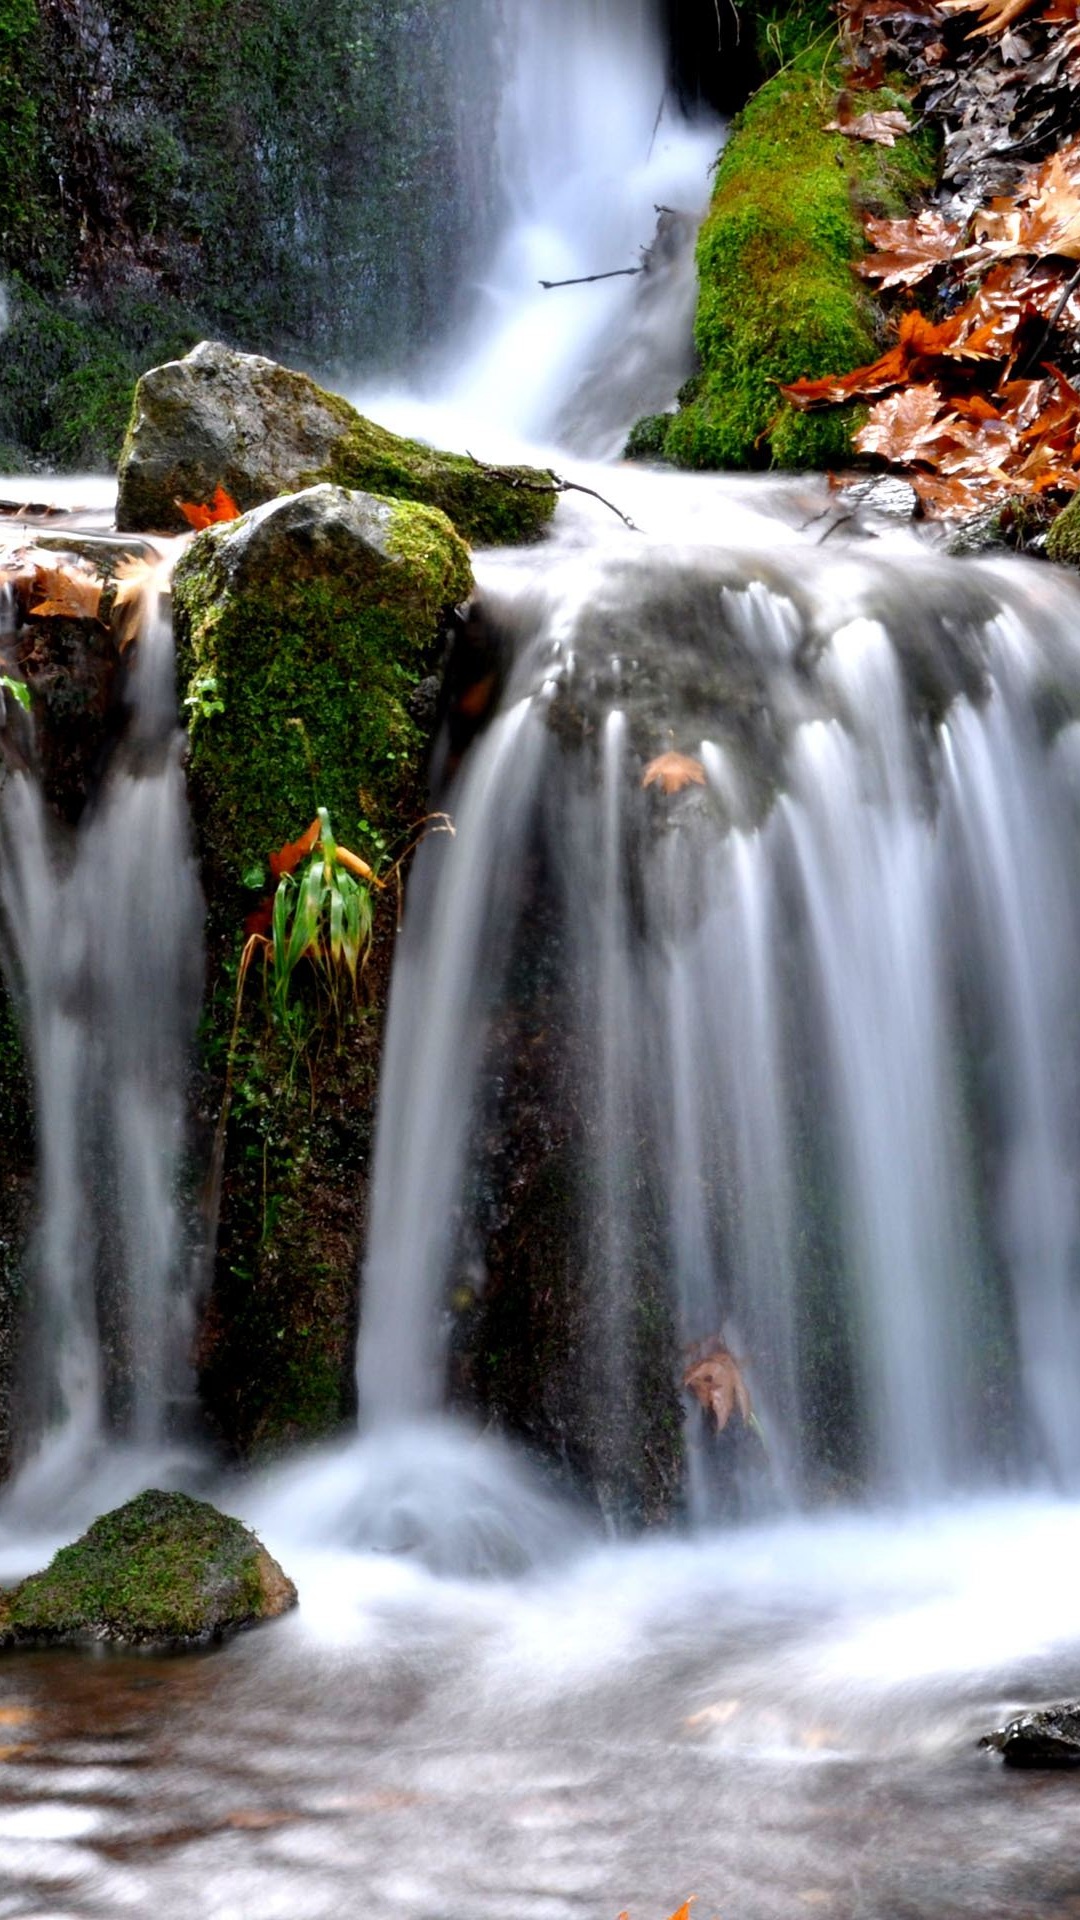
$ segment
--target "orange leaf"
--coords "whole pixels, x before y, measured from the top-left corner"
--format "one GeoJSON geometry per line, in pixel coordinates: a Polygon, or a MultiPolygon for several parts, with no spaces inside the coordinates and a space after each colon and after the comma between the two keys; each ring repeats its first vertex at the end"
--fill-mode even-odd
{"type": "Polygon", "coordinates": [[[100,576],[73,563],[43,560],[39,553],[31,588],[32,599],[29,611],[33,617],[47,618],[52,617],[79,620],[95,620],[99,618],[100,601],[105,583],[100,576]]]}
{"type": "Polygon", "coordinates": [[[210,503],[206,505],[186,502],[178,499],[174,503],[192,528],[201,531],[212,525],[231,521],[240,517],[241,509],[219,483],[210,503]]]}
{"type": "Polygon", "coordinates": [[[269,864],[272,876],[278,880],[294,871],[304,857],[313,850],[320,837],[320,824],[317,818],[301,837],[294,842],[287,844],[269,856],[269,864]]]}
{"type": "Polygon", "coordinates": [[[697,1897],[692,1894],[674,1915],[670,1916],[670,1920],[690,1920],[690,1906],[697,1897]]]}
{"type": "Polygon", "coordinates": [[[690,785],[706,786],[706,771],[700,760],[676,751],[669,751],[652,760],[645,769],[642,781],[643,789],[656,784],[667,794],[675,794],[690,785]]]}
{"type": "Polygon", "coordinates": [[[705,1411],[713,1415],[718,1433],[725,1430],[734,1412],[738,1411],[744,1424],[750,1424],[753,1413],[752,1402],[738,1361],[723,1344],[719,1343],[708,1353],[689,1367],[684,1377],[683,1386],[693,1393],[705,1411]]]}

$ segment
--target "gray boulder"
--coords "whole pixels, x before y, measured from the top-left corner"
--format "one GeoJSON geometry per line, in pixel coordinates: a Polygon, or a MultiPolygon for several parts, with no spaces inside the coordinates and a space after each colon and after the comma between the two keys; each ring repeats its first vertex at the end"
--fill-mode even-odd
{"type": "Polygon", "coordinates": [[[466,456],[444,453],[396,435],[361,416],[346,400],[319,387],[309,376],[213,342],[203,342],[184,358],[152,369],[139,381],[119,470],[118,527],[125,531],[183,532],[189,524],[177,502],[209,505],[220,487],[242,511],[323,482],[434,506],[446,513],[464,539],[482,545],[526,543],[538,539],[554,511],[557,496],[550,474],[527,468],[488,469],[466,456]]]}

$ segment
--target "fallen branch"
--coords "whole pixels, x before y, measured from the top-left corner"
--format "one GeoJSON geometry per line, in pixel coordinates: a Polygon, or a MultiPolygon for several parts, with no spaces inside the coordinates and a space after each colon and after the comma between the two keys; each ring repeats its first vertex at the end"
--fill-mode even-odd
{"type": "Polygon", "coordinates": [[[470,452],[466,455],[478,469],[489,477],[515,490],[555,495],[576,491],[595,499],[615,514],[629,530],[640,534],[640,529],[630,517],[604,496],[594,489],[561,477],[552,472],[548,482],[530,480],[522,473],[481,462],[470,452]]]}
{"type": "Polygon", "coordinates": [[[595,283],[617,277],[628,277],[640,275],[649,270],[644,263],[636,267],[614,270],[607,272],[552,282],[541,279],[539,283],[544,290],[549,290],[572,286],[595,283]]]}

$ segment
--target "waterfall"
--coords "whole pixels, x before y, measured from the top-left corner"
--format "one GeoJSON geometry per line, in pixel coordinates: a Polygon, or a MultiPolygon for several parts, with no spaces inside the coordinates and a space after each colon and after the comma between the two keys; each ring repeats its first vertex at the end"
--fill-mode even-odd
{"type": "Polygon", "coordinates": [[[168,605],[150,588],[127,690],[128,722],[100,784],[73,832],[54,818],[36,772],[11,772],[0,790],[0,949],[6,981],[20,1009],[32,1074],[39,1146],[39,1223],[31,1260],[31,1320],[26,1400],[31,1443],[59,1434],[76,1460],[105,1437],[125,1437],[143,1448],[161,1443],[175,1419],[177,1401],[189,1394],[190,1307],[177,1190],[185,1128],[185,1076],[202,987],[202,897],[190,843],[168,605]]]}
{"type": "MultiPolygon", "coordinates": [[[[475,1236],[477,1195],[493,1177],[483,1117],[513,1066],[521,961],[553,914],[560,926],[545,1003],[561,1010],[581,1147],[573,1244],[590,1302],[586,1369],[611,1416],[610,1445],[633,1446],[634,1396],[624,1393],[637,1271],[648,1242],[685,1349],[722,1337],[743,1362],[780,1487],[815,1489],[845,1462],[878,1490],[923,1499],[1018,1469],[1077,1480],[1079,1037],[1070,957],[1076,952],[1080,638],[1076,587],[1023,565],[953,564],[910,545],[895,555],[867,543],[836,559],[807,540],[786,560],[762,515],[754,548],[684,547],[591,526],[587,560],[581,524],[535,555],[481,564],[484,605],[517,648],[502,714],[469,754],[450,799],[457,837],[423,848],[393,989],[360,1364],[361,1405],[377,1416],[394,1379],[399,1414],[437,1405],[452,1320],[444,1308],[475,1236]],[[650,759],[675,745],[697,774],[672,795],[642,783],[650,759]],[[409,1400],[407,1359],[424,1327],[425,1391],[409,1400]]],[[[686,1405],[692,1481],[700,1510],[709,1511],[710,1444],[696,1405],[686,1405]]],[[[681,485],[655,476],[640,497],[681,485]]]]}

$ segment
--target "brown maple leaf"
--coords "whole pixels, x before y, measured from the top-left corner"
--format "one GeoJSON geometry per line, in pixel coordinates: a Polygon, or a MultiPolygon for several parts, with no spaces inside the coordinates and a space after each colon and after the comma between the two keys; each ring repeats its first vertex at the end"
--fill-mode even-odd
{"type": "Polygon", "coordinates": [[[123,653],[136,640],[142,621],[147,594],[158,571],[156,563],[141,556],[131,555],[121,560],[117,566],[110,610],[109,623],[117,639],[119,650],[123,653]]]}
{"type": "Polygon", "coordinates": [[[284,876],[293,873],[304,857],[313,851],[320,838],[320,823],[317,817],[305,832],[294,843],[288,843],[269,855],[269,868],[274,879],[279,880],[284,876]]]}
{"type": "Polygon", "coordinates": [[[736,1409],[744,1424],[749,1425],[753,1418],[752,1401],[742,1373],[740,1364],[723,1343],[719,1343],[703,1357],[696,1359],[686,1370],[683,1386],[693,1393],[707,1414],[712,1414],[718,1432],[725,1431],[736,1409]]]}
{"type": "Polygon", "coordinates": [[[944,412],[944,396],[936,384],[911,384],[877,401],[870,410],[867,421],[853,439],[857,451],[876,455],[892,464],[905,465],[916,462],[935,463],[951,427],[958,424],[956,414],[944,412]]]}
{"type": "Polygon", "coordinates": [[[653,759],[645,769],[642,780],[643,789],[657,784],[665,794],[675,794],[690,785],[706,786],[707,782],[704,767],[700,760],[677,751],[669,751],[653,759]]]}
{"type": "Polygon", "coordinates": [[[31,583],[29,613],[34,618],[63,618],[77,620],[98,620],[101,597],[106,583],[95,571],[75,561],[59,560],[39,550],[33,556],[33,573],[31,583]]]}
{"type": "Polygon", "coordinates": [[[963,233],[963,225],[948,220],[935,210],[925,210],[913,219],[886,220],[867,215],[864,220],[865,232],[876,250],[872,256],[858,265],[860,275],[879,284],[882,291],[895,287],[913,287],[952,259],[963,233]]]}
{"type": "Polygon", "coordinates": [[[825,132],[837,132],[848,137],[891,147],[895,145],[897,136],[909,132],[909,123],[906,115],[900,110],[867,110],[858,115],[854,111],[850,93],[845,90],[838,97],[835,119],[826,125],[825,132]]]}
{"type": "Polygon", "coordinates": [[[227,522],[240,517],[241,509],[219,483],[209,504],[190,503],[177,499],[174,503],[192,528],[201,531],[212,525],[227,522]]]}
{"type": "Polygon", "coordinates": [[[938,0],[943,12],[954,14],[978,12],[979,22],[968,37],[973,38],[1002,32],[1023,15],[1035,4],[1035,0],[938,0]]]}

